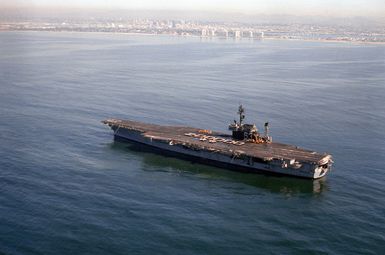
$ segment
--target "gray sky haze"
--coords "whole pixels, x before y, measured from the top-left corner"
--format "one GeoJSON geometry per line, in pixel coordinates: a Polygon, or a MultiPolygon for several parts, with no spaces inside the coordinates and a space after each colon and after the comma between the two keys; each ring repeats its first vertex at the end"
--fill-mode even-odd
{"type": "Polygon", "coordinates": [[[381,17],[385,15],[385,0],[128,0],[68,0],[64,1],[60,0],[0,0],[0,7],[7,8],[16,8],[20,7],[29,8],[80,8],[103,9],[128,9],[157,10],[210,11],[221,12],[225,13],[232,12],[239,12],[247,14],[258,14],[273,15],[280,14],[300,16],[305,15],[331,16],[340,17],[358,16],[365,17],[381,17]]]}

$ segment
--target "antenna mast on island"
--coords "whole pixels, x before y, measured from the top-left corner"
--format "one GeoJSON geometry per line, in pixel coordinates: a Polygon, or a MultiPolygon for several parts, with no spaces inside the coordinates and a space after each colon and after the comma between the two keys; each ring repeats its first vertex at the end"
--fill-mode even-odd
{"type": "Polygon", "coordinates": [[[245,114],[245,111],[241,103],[238,110],[239,117],[240,115],[239,120],[239,125],[242,126],[242,121],[243,121],[245,117],[244,112],[245,114]]]}

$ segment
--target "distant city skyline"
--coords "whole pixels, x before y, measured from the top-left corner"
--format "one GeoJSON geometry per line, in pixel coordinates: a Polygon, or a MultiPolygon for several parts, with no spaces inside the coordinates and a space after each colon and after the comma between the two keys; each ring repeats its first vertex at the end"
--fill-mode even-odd
{"type": "Polygon", "coordinates": [[[106,0],[68,0],[64,1],[56,0],[0,0],[0,7],[16,8],[20,7],[41,8],[69,7],[82,8],[105,8],[114,9],[118,8],[129,9],[161,10],[206,11],[212,11],[228,13],[229,12],[242,12],[248,14],[261,14],[310,15],[333,16],[338,16],[342,17],[347,16],[382,17],[385,12],[385,0],[341,0],[337,1],[331,0],[252,0],[193,0],[195,1],[177,0],[160,1],[152,0],[133,0],[129,1],[119,0],[112,1],[106,0]]]}

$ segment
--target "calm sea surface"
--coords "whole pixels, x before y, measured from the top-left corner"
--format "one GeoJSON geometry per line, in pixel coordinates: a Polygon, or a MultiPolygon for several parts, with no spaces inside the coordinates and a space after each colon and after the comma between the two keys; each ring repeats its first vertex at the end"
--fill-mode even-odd
{"type": "Polygon", "coordinates": [[[276,254],[384,254],[385,245],[385,46],[293,41],[206,40],[181,37],[84,33],[2,32],[0,36],[0,254],[276,254]],[[239,102],[245,106],[247,120],[261,126],[269,120],[274,140],[333,154],[335,162],[332,172],[324,179],[316,181],[238,173],[136,150],[127,144],[114,142],[111,130],[99,122],[105,118],[116,117],[161,124],[185,125],[224,131],[235,116],[239,102]]]}

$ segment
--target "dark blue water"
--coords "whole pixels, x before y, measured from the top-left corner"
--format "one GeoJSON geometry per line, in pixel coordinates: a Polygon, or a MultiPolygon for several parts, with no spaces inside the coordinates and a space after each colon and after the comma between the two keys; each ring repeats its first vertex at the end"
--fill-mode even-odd
{"type": "Polygon", "coordinates": [[[0,254],[380,254],[385,251],[385,46],[289,41],[206,41],[196,38],[107,34],[1,32],[0,41],[0,254]],[[333,170],[326,179],[314,181],[236,173],[137,150],[126,144],[114,142],[111,131],[99,122],[105,118],[116,117],[163,124],[180,124],[224,131],[235,115],[239,102],[244,104],[249,122],[263,123],[269,120],[274,140],[294,144],[317,151],[333,153],[335,163],[333,170]]]}

